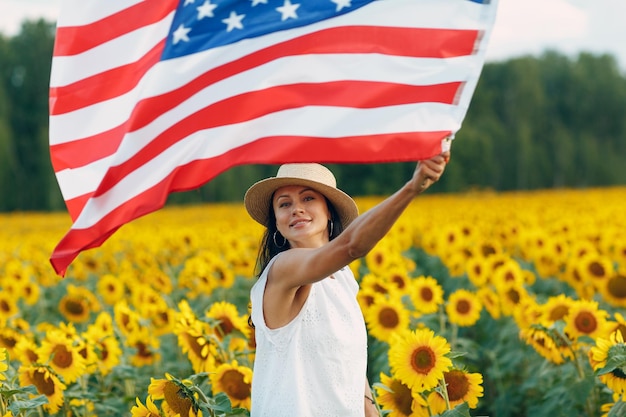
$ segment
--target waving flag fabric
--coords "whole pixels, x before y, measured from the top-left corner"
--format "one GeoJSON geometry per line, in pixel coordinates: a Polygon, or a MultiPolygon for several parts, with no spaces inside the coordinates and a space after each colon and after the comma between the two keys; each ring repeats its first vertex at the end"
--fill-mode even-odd
{"type": "Polygon", "coordinates": [[[52,253],[51,262],[60,275],[82,250],[99,246],[124,223],[163,207],[170,192],[196,188],[229,168],[240,164],[302,162],[364,163],[420,160],[441,152],[442,141],[459,130],[483,65],[486,43],[494,21],[496,1],[453,0],[65,0],[58,20],[50,86],[50,146],[52,165],[74,224],[52,253]]]}

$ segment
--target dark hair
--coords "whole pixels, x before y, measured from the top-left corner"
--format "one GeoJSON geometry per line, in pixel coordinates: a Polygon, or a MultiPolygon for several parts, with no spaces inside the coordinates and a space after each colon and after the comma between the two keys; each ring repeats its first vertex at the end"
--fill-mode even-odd
{"type": "MultiPolygon", "coordinates": [[[[265,231],[262,237],[256,264],[255,273],[258,278],[267,266],[272,258],[283,251],[290,249],[289,243],[278,231],[276,225],[276,217],[272,206],[270,206],[270,212],[268,218],[268,223],[265,231]],[[286,243],[282,246],[276,245],[284,240],[286,243]],[[276,243],[274,237],[274,232],[276,235],[276,243]]],[[[344,230],[338,213],[330,201],[325,196],[325,198],[331,217],[329,221],[332,222],[332,232],[328,240],[332,240],[336,237],[344,230]]]]}

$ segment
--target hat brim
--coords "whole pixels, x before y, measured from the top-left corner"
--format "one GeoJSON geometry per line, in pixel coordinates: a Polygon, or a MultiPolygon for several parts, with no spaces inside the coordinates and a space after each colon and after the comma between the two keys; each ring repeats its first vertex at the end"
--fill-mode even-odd
{"type": "Polygon", "coordinates": [[[270,213],[273,195],[276,190],[284,186],[293,185],[304,186],[309,187],[325,196],[330,202],[338,213],[343,229],[345,229],[358,215],[358,208],[354,200],[348,195],[339,189],[314,181],[301,178],[289,177],[272,177],[257,182],[248,189],[244,197],[244,204],[250,216],[256,221],[262,225],[268,227],[270,213]]]}

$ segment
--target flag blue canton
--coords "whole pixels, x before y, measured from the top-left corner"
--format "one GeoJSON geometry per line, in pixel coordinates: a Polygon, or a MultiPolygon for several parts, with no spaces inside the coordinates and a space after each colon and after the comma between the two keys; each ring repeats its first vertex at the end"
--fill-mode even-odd
{"type": "Polygon", "coordinates": [[[375,0],[180,0],[168,36],[161,59],[169,59],[191,54],[204,50],[233,43],[243,39],[257,37],[273,32],[304,26],[353,11],[375,0]]]}

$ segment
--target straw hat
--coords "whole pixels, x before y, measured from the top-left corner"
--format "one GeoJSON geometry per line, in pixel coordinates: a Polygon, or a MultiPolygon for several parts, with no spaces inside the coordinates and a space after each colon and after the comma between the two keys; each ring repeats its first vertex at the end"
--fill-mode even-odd
{"type": "Polygon", "coordinates": [[[307,186],[324,195],[331,203],[339,215],[343,228],[347,227],[349,223],[358,216],[358,207],[352,198],[336,187],[336,179],[329,169],[319,164],[311,163],[296,163],[281,165],[276,176],[259,181],[251,186],[247,191],[244,198],[244,204],[249,214],[254,220],[267,227],[273,194],[278,188],[289,185],[307,186]]]}

